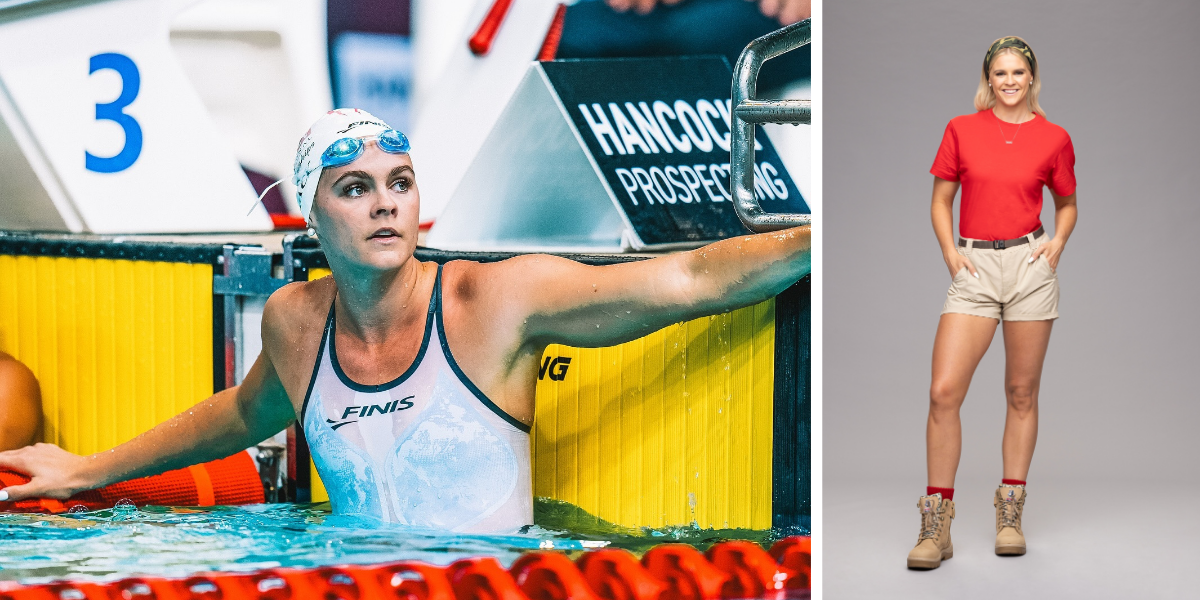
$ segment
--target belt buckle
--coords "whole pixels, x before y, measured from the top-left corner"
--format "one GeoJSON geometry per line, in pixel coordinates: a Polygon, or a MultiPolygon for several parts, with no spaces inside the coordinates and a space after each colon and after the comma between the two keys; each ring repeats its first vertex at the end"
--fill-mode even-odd
{"type": "Polygon", "coordinates": [[[993,243],[993,249],[1000,250],[1005,249],[1005,240],[994,240],[993,243]]]}

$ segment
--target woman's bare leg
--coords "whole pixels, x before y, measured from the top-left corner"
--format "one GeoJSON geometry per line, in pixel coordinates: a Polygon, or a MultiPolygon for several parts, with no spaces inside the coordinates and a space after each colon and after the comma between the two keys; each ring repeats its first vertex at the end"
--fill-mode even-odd
{"type": "Polygon", "coordinates": [[[952,488],[961,452],[961,425],[959,411],[967,392],[975,369],[990,345],[998,323],[997,319],[954,313],[948,313],[941,316],[934,344],[930,406],[927,428],[927,454],[928,486],[952,488]]]}
{"type": "Polygon", "coordinates": [[[1053,324],[1052,320],[1037,321],[1006,321],[1003,326],[1006,355],[1005,389],[1007,400],[1007,413],[1002,445],[1003,463],[1003,478],[1026,480],[1036,442],[1038,425],[1038,396],[1043,365],[1053,324]]]}

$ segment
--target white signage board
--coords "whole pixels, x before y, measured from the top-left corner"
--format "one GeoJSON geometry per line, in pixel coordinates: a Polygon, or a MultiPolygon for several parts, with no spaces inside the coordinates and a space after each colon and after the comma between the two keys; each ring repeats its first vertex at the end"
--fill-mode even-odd
{"type": "Polygon", "coordinates": [[[13,145],[26,160],[0,166],[0,203],[21,205],[21,210],[0,210],[0,229],[44,229],[57,223],[62,229],[75,232],[120,233],[270,230],[270,218],[260,205],[247,215],[256,195],[170,51],[168,34],[170,19],[188,0],[129,0],[83,1],[25,0],[0,3],[0,146],[0,155],[13,153],[13,145]]]}

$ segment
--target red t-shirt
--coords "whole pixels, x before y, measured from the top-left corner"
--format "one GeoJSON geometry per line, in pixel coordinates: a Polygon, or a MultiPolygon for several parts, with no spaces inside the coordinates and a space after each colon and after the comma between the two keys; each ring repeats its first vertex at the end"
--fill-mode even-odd
{"type": "Polygon", "coordinates": [[[1001,121],[990,109],[957,117],[950,121],[930,172],[941,179],[962,183],[959,228],[961,237],[985,240],[1013,239],[1030,233],[1039,228],[1043,196],[1042,187],[1048,186],[1061,197],[1075,192],[1074,152],[1070,137],[1064,129],[1037,115],[1019,126],[1001,121]]]}

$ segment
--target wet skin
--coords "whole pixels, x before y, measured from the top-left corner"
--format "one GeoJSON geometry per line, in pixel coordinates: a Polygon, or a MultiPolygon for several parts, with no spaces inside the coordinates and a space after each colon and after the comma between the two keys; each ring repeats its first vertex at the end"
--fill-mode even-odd
{"type": "MultiPolygon", "coordinates": [[[[64,498],[77,491],[227,456],[266,439],[291,424],[301,409],[331,302],[335,303],[338,359],[350,378],[365,384],[384,383],[403,373],[417,356],[437,270],[436,264],[418,261],[413,255],[418,232],[419,188],[410,156],[387,154],[369,142],[363,155],[350,164],[322,172],[310,221],[317,232],[334,275],[316,281],[290,284],[270,297],[263,314],[263,350],[241,385],[223,391],[116,449],[82,458],[49,444],[0,454],[0,465],[32,475],[29,484],[7,488],[12,500],[36,496],[64,498]]],[[[448,345],[467,377],[503,410],[527,424],[532,423],[538,363],[547,344],[558,343],[581,347],[607,346],[635,339],[673,323],[754,304],[779,293],[810,271],[810,230],[805,227],[774,233],[737,237],[694,250],[633,263],[593,267],[549,255],[526,255],[495,263],[449,262],[443,270],[443,315],[448,345]]]]}

